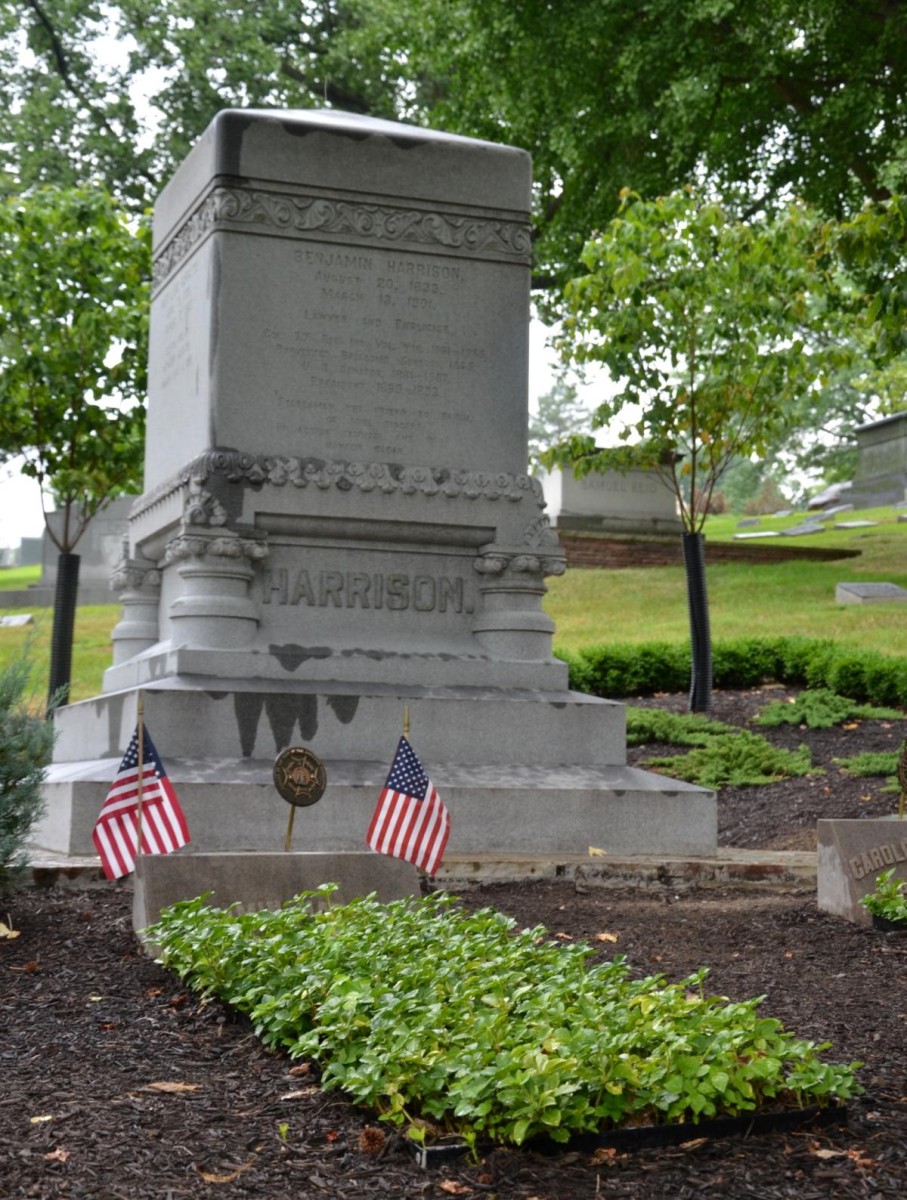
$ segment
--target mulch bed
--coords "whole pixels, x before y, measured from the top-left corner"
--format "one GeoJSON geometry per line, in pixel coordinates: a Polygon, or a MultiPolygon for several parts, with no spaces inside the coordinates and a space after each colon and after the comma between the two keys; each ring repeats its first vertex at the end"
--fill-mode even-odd
{"type": "MultiPolygon", "coordinates": [[[[316,1072],[261,1047],[247,1026],[217,1003],[203,1006],[139,950],[130,924],[131,894],[123,888],[21,890],[0,901],[0,918],[20,934],[0,945],[0,1196],[100,1200],[164,1200],[200,1196],[292,1198],[503,1196],[529,1200],[575,1200],[602,1196],[655,1200],[705,1196],[797,1200],[832,1197],[902,1200],[907,1191],[907,933],[862,929],[817,911],[813,892],[586,890],[562,881],[488,885],[462,897],[469,907],[492,905],[526,925],[542,924],[562,940],[616,934],[617,944],[593,943],[621,953],[641,972],[679,980],[706,963],[711,991],[737,1000],[765,994],[763,1011],[810,1040],[832,1042],[831,1058],[865,1063],[858,1076],[866,1093],[848,1105],[848,1125],[725,1139],[695,1137],[683,1145],[626,1152],[495,1150],[474,1164],[465,1160],[429,1173],[416,1165],[399,1138],[334,1092],[321,1091],[316,1072]]],[[[878,780],[849,780],[832,767],[825,776],[720,794],[721,841],[728,845],[798,848],[814,845],[816,816],[857,816],[891,812],[895,801],[878,780]]],[[[809,743],[818,762],[864,750],[900,747],[899,723],[863,721],[853,730],[768,732],[782,744],[809,743]]],[[[714,716],[742,724],[780,690],[716,694],[714,716]]],[[[644,701],[683,709],[682,696],[644,701]]]]}

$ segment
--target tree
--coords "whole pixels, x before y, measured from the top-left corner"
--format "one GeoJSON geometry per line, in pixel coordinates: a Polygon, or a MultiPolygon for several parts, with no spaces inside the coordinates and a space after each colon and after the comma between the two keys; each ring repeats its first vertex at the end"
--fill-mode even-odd
{"type": "Polygon", "coordinates": [[[150,256],[150,236],[146,225],[130,223],[120,206],[104,192],[78,189],[45,189],[0,203],[0,235],[5,253],[0,257],[0,453],[23,457],[23,473],[35,479],[62,513],[61,529],[47,529],[60,553],[51,665],[50,695],[68,688],[79,557],[73,552],[88,522],[109,500],[140,485],[142,466],[150,256]]]}
{"type": "Polygon", "coordinates": [[[795,205],[774,220],[747,223],[733,219],[721,205],[684,190],[650,203],[626,192],[619,215],[583,249],[583,261],[588,273],[567,285],[568,311],[560,344],[566,362],[604,364],[617,386],[615,394],[601,403],[593,416],[593,429],[624,419],[623,449],[601,451],[590,434],[570,439],[547,459],[573,466],[578,474],[617,466],[644,465],[658,469],[674,492],[682,519],[693,653],[690,709],[704,712],[710,705],[710,649],[702,529],[713,492],[727,466],[737,457],[763,452],[787,431],[792,401],[813,394],[824,372],[839,361],[839,338],[826,336],[839,315],[829,300],[837,289],[822,252],[822,226],[805,206],[795,205]]]}
{"type": "Polygon", "coordinates": [[[576,386],[558,380],[550,390],[539,397],[537,411],[529,417],[529,462],[534,469],[543,466],[541,456],[547,450],[557,445],[571,435],[581,433],[588,428],[591,415],[589,408],[578,398],[576,386]]]}

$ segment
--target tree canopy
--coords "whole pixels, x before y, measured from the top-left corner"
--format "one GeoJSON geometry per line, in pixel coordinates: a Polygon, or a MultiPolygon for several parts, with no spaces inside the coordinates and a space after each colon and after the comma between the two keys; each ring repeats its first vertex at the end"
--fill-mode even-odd
{"type": "Polygon", "coordinates": [[[90,518],[111,498],[140,486],[143,443],[150,244],[147,226],[130,222],[120,206],[102,191],[79,189],[41,189],[0,203],[0,411],[0,454],[24,456],[23,473],[37,480],[63,513],[62,533],[52,535],[62,553],[72,551],[90,518]]]}
{"type": "Polygon", "coordinates": [[[217,110],[230,105],[327,106],[405,119],[524,146],[535,156],[536,282],[561,283],[577,272],[582,243],[614,215],[624,186],[650,198],[704,179],[744,214],[802,197],[828,215],[854,214],[866,199],[883,200],[907,183],[907,6],[886,0],[768,0],[756,6],[747,0],[560,0],[235,0],[114,0],[104,5],[73,0],[11,0],[0,16],[0,145],[5,147],[4,175],[20,188],[39,183],[102,182],[134,203],[145,205],[217,110]]]}

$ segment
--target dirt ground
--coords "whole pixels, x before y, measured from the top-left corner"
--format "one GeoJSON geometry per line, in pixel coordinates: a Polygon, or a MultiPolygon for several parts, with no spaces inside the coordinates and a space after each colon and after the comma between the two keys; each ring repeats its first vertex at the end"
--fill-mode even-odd
{"type": "MultiPolygon", "coordinates": [[[[678,980],[707,964],[711,992],[737,1000],[764,994],[763,1011],[808,1039],[831,1042],[834,1061],[861,1061],[862,1096],[848,1104],[846,1125],[728,1138],[692,1136],[682,1145],[616,1152],[496,1150],[477,1163],[451,1162],[432,1172],[419,1167],[400,1140],[338,1094],[320,1091],[316,1072],[262,1048],[247,1027],[216,1003],[203,1006],[140,950],[131,929],[129,890],[111,885],[90,890],[25,888],[0,900],[0,919],[19,935],[0,942],[0,1197],[77,1197],[81,1200],[166,1200],[197,1196],[306,1200],[310,1197],[372,1198],[511,1197],[526,1200],[732,1198],[899,1198],[907,1197],[907,934],[862,929],[817,911],[814,894],[715,890],[686,893],[594,889],[581,893],[569,882],[488,885],[462,897],[469,907],[492,905],[526,925],[542,924],[565,940],[615,934],[616,948],[641,972],[678,980]]],[[[816,817],[891,813],[895,798],[881,793],[881,781],[844,778],[829,760],[862,750],[899,748],[904,730],[899,722],[862,721],[850,729],[769,732],[773,740],[792,746],[806,741],[827,774],[756,789],[731,789],[720,795],[720,839],[724,845],[801,849],[814,845],[816,817]]],[[[784,692],[717,693],[714,716],[743,725],[764,701],[784,692]]],[[[644,701],[683,709],[683,696],[644,701]]]]}

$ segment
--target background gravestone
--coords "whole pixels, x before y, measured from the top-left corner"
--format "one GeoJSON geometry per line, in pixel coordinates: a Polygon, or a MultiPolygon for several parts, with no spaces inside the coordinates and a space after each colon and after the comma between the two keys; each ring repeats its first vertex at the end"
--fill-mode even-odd
{"type": "Polygon", "coordinates": [[[565,533],[600,532],[637,535],[681,535],[682,523],[677,513],[674,493],[655,470],[632,469],[626,472],[612,471],[601,473],[595,472],[578,479],[569,471],[554,471],[546,480],[546,494],[550,508],[556,515],[556,528],[565,533]]]}
{"type": "Polygon", "coordinates": [[[902,502],[907,498],[907,412],[900,412],[859,427],[855,430],[858,448],[858,466],[848,498],[855,508],[875,507],[902,502]]]}
{"type": "Polygon", "coordinates": [[[551,655],[552,622],[542,608],[546,576],[564,571],[563,554],[546,517],[540,484],[527,474],[527,401],[530,161],[521,150],[336,112],[227,111],[218,116],[162,194],[155,208],[145,492],[130,513],[127,555],[115,571],[124,606],[102,697],[61,710],[41,844],[84,854],[103,791],[135,723],[137,689],[143,688],[146,718],[182,801],[197,850],[280,847],[287,817],[271,783],[273,757],[291,745],[308,746],[327,764],[325,799],[305,813],[298,844],[312,850],[359,850],[409,703],[415,745],[453,816],[450,853],[586,851],[589,843],[625,853],[712,853],[717,839],[714,795],[626,766],[623,706],[567,691],[567,667],[551,655]]]}

